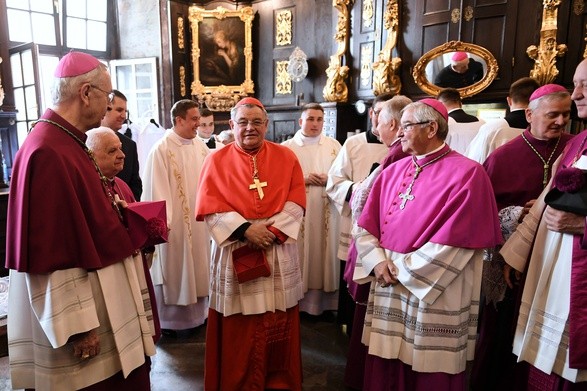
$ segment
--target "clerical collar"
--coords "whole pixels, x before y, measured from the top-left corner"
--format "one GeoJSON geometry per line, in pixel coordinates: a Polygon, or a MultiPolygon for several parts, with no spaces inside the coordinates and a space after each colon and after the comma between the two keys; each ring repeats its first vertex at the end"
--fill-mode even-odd
{"type": "Polygon", "coordinates": [[[439,151],[445,147],[446,143],[443,142],[443,143],[441,146],[434,150],[426,154],[422,155],[417,155],[415,156],[417,160],[420,160],[424,158],[433,154],[434,154],[439,151]]]}
{"type": "Polygon", "coordinates": [[[310,137],[305,135],[300,131],[299,135],[300,135],[301,140],[304,145],[314,145],[319,143],[320,141],[321,135],[310,137]]]}
{"type": "Polygon", "coordinates": [[[196,136],[205,143],[208,143],[211,137],[207,138],[204,138],[198,135],[196,136]]]}

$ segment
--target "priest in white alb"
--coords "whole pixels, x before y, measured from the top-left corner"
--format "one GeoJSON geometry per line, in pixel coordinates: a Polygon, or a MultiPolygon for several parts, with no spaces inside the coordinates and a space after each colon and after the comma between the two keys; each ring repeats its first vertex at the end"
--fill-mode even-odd
{"type": "Polygon", "coordinates": [[[299,121],[300,128],[295,134],[293,138],[281,143],[296,154],[303,170],[306,189],[306,211],[301,231],[298,240],[299,253],[302,266],[302,277],[304,284],[304,299],[300,301],[300,311],[306,312],[313,315],[319,315],[325,311],[337,309],[339,280],[339,262],[337,257],[338,229],[340,216],[333,203],[328,197],[325,190],[329,170],[341,147],[340,143],[336,139],[323,135],[324,115],[324,110],[319,103],[309,103],[304,106],[299,121]]]}
{"type": "Polygon", "coordinates": [[[165,136],[152,147],[146,162],[143,178],[144,190],[142,201],[166,200],[168,225],[170,229],[168,243],[158,245],[154,254],[151,274],[155,291],[161,326],[164,334],[175,335],[177,331],[189,329],[202,325],[207,317],[208,303],[210,248],[210,236],[205,223],[195,221],[194,208],[197,188],[203,163],[210,151],[202,141],[196,137],[196,130],[199,124],[200,114],[197,102],[185,98],[175,103],[171,110],[173,128],[166,132],[165,136]]]}

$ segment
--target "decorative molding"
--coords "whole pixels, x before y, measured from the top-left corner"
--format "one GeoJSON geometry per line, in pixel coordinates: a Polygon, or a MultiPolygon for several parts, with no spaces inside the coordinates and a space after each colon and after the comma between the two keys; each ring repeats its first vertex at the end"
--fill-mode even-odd
{"type": "Polygon", "coordinates": [[[179,73],[180,89],[180,93],[181,97],[186,97],[187,95],[186,77],[186,73],[185,66],[181,65],[179,68],[179,73]]]}
{"type": "Polygon", "coordinates": [[[291,45],[292,41],[293,29],[292,14],[291,10],[280,10],[276,15],[275,27],[276,31],[276,46],[282,46],[291,45]]]}
{"type": "Polygon", "coordinates": [[[574,0],[573,3],[573,11],[575,14],[575,15],[579,16],[583,14],[585,5],[585,0],[574,0]]]}
{"type": "Polygon", "coordinates": [[[374,20],[374,1],[372,0],[363,0],[362,7],[362,16],[363,26],[368,27],[369,27],[373,26],[374,20]]]}
{"type": "Polygon", "coordinates": [[[529,46],[526,51],[529,57],[535,61],[534,67],[530,72],[530,77],[534,78],[542,85],[550,83],[555,79],[559,72],[556,66],[556,57],[562,57],[566,52],[568,47],[564,44],[557,44],[556,40],[557,30],[557,20],[558,10],[561,0],[543,0],[543,12],[542,23],[540,33],[540,41],[539,46],[533,45],[529,46]]]}
{"type": "Polygon", "coordinates": [[[276,95],[287,95],[292,93],[292,81],[289,75],[287,70],[289,62],[288,59],[284,61],[276,61],[275,78],[275,91],[276,95]]]}
{"type": "Polygon", "coordinates": [[[474,11],[473,7],[469,5],[470,6],[465,7],[464,14],[464,16],[463,17],[466,22],[469,22],[474,16],[474,11]]]}
{"type": "Polygon", "coordinates": [[[252,24],[255,14],[253,7],[244,7],[237,10],[229,10],[219,6],[213,10],[208,10],[193,6],[189,7],[189,20],[193,39],[192,43],[191,58],[194,76],[191,88],[191,94],[200,101],[203,101],[208,108],[213,111],[228,111],[243,97],[254,93],[254,84],[252,78],[252,61],[253,57],[252,42],[252,24]],[[200,24],[216,22],[217,25],[229,20],[233,22],[241,21],[244,27],[244,41],[238,43],[242,49],[244,68],[243,82],[239,85],[229,83],[225,84],[217,83],[206,85],[201,80],[200,57],[201,53],[200,42],[200,24]]]}
{"type": "Polygon", "coordinates": [[[333,7],[339,11],[338,15],[337,32],[334,37],[338,45],[336,53],[330,57],[329,66],[326,70],[327,81],[323,91],[324,100],[328,102],[348,102],[348,88],[344,81],[348,78],[349,69],[347,65],[342,65],[342,61],[347,49],[349,32],[349,5],[352,7],[354,0],[333,0],[333,7]]]}
{"type": "Polygon", "coordinates": [[[185,49],[185,37],[184,30],[185,32],[184,18],[180,15],[177,19],[177,31],[178,47],[181,51],[185,49]]]}
{"type": "Polygon", "coordinates": [[[396,94],[400,92],[402,86],[400,78],[398,74],[402,60],[398,57],[392,57],[392,52],[397,44],[399,29],[399,5],[398,0],[388,0],[384,17],[384,26],[387,32],[387,36],[384,47],[379,54],[377,61],[373,63],[373,92],[375,96],[385,92],[392,92],[396,94]]]}
{"type": "Polygon", "coordinates": [[[454,8],[451,12],[451,22],[455,24],[458,23],[459,23],[461,16],[461,12],[459,8],[454,8]]]}
{"type": "Polygon", "coordinates": [[[480,92],[490,85],[496,77],[499,68],[496,60],[490,51],[483,47],[474,44],[457,41],[450,41],[431,50],[423,55],[414,66],[412,73],[415,82],[422,91],[432,96],[437,96],[441,88],[431,83],[426,76],[426,66],[434,59],[446,53],[459,52],[467,52],[478,56],[486,62],[487,66],[487,72],[481,80],[467,87],[457,88],[462,98],[470,97],[480,92]]]}
{"type": "Polygon", "coordinates": [[[359,89],[368,89],[371,85],[372,75],[372,71],[371,64],[373,60],[374,45],[373,42],[366,42],[361,44],[360,51],[360,64],[359,89]]]}

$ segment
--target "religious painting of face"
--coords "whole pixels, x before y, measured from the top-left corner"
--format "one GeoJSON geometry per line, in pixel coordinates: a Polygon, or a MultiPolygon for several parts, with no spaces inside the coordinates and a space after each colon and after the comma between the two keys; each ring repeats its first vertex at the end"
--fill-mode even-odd
{"type": "Polygon", "coordinates": [[[192,34],[192,64],[194,72],[194,79],[191,90],[192,95],[211,103],[213,96],[224,96],[233,94],[237,97],[243,95],[254,93],[254,85],[252,79],[252,59],[253,55],[251,34],[254,11],[251,7],[244,7],[237,10],[230,10],[219,7],[213,10],[206,10],[198,7],[192,6],[189,13],[190,27],[192,34]]]}
{"type": "Polygon", "coordinates": [[[200,50],[199,64],[200,74],[200,80],[205,86],[235,85],[239,85],[243,83],[245,79],[244,32],[244,24],[236,18],[228,18],[223,20],[217,20],[209,19],[203,20],[200,26],[200,36],[198,37],[200,50]]]}

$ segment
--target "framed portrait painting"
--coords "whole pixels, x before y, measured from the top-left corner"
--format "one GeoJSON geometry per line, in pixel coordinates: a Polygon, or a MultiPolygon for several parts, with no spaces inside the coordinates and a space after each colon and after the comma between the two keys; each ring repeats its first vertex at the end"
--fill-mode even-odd
{"type": "Polygon", "coordinates": [[[252,7],[246,7],[236,10],[230,10],[220,7],[213,10],[208,10],[193,6],[189,10],[190,27],[192,34],[192,47],[191,56],[194,75],[191,90],[192,96],[204,102],[211,110],[222,111],[230,110],[242,96],[254,93],[254,84],[252,80],[252,42],[251,33],[254,14],[252,7]]]}

